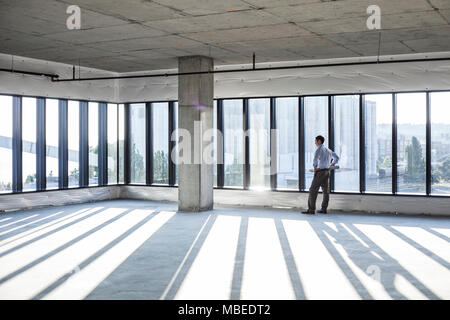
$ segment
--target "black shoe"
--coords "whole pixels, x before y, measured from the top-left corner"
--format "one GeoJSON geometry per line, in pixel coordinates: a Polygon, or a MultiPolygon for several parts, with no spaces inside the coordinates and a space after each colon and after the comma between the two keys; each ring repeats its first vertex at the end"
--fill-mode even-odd
{"type": "Polygon", "coordinates": [[[300,213],[305,214],[315,214],[315,212],[314,211],[306,210],[308,211],[303,211],[300,213]]]}
{"type": "Polygon", "coordinates": [[[325,209],[321,209],[317,211],[318,213],[327,214],[327,210],[325,209]]]}

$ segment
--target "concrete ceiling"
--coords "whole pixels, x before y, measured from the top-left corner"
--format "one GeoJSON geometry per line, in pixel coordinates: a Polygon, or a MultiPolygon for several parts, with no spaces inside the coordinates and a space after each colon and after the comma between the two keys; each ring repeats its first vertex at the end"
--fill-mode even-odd
{"type": "Polygon", "coordinates": [[[378,55],[379,34],[381,33],[381,44],[380,51],[381,55],[450,51],[450,0],[212,0],[0,0],[0,52],[4,53],[120,72],[173,68],[177,67],[177,57],[198,54],[214,57],[216,65],[251,62],[252,53],[256,52],[257,62],[368,56],[378,55]],[[381,21],[382,30],[367,30],[367,7],[374,4],[380,6],[382,12],[381,21]],[[68,4],[81,7],[81,30],[68,30],[66,26],[68,4]]]}

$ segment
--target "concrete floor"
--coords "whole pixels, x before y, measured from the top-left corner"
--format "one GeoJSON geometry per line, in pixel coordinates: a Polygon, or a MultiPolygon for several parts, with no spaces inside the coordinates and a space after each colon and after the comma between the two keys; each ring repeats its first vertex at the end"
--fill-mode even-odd
{"type": "Polygon", "coordinates": [[[446,218],[336,214],[305,216],[295,211],[280,209],[249,209],[221,207],[213,211],[200,213],[176,213],[176,203],[119,200],[0,214],[0,299],[450,299],[450,219],[446,218]]]}

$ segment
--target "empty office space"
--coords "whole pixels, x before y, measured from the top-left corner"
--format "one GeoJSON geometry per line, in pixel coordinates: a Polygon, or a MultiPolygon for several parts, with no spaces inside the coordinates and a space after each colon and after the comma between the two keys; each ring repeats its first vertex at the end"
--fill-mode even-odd
{"type": "Polygon", "coordinates": [[[153,0],[108,1],[104,0],[0,0],[0,300],[446,300],[450,299],[450,2],[445,0],[153,0]]]}

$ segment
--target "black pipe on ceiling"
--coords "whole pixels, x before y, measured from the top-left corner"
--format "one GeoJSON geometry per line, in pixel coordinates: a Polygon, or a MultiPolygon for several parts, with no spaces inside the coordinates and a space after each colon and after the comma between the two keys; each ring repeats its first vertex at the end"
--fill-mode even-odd
{"type": "Polygon", "coordinates": [[[405,63],[426,62],[443,61],[450,61],[450,57],[446,58],[426,58],[420,59],[398,60],[384,60],[376,61],[354,62],[332,63],[322,64],[300,65],[269,67],[245,69],[214,70],[208,71],[188,72],[166,73],[142,75],[116,76],[69,79],[60,79],[57,77],[52,77],[52,82],[90,81],[109,80],[130,79],[145,78],[164,77],[175,76],[192,75],[211,74],[228,73],[260,71],[285,70],[288,69],[303,69],[310,68],[329,67],[346,66],[369,65],[379,65],[384,64],[405,63]]]}
{"type": "Polygon", "coordinates": [[[8,69],[0,68],[0,72],[5,72],[21,74],[28,75],[39,76],[43,76],[48,77],[52,79],[53,82],[54,80],[59,78],[59,75],[55,74],[51,74],[39,72],[35,72],[19,70],[8,69]]]}

